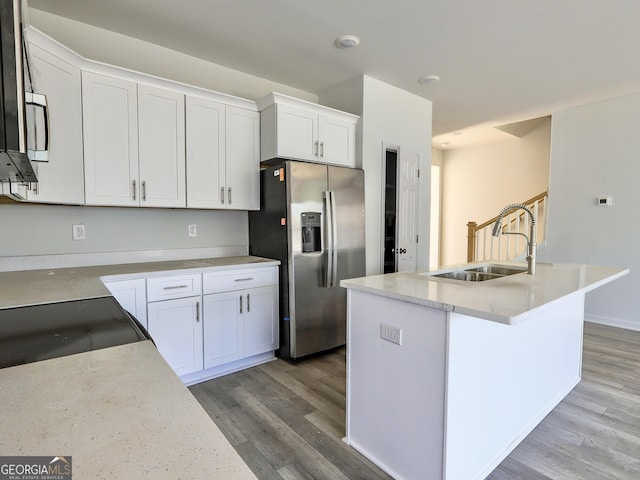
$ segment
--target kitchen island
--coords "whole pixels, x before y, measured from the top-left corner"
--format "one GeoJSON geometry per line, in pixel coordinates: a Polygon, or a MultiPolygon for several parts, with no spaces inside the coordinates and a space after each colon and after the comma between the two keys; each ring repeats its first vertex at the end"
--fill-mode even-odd
{"type": "Polygon", "coordinates": [[[431,272],[424,274],[397,273],[341,281],[348,290],[347,387],[347,442],[398,480],[429,479],[466,480],[485,478],[518,444],[580,381],[585,294],[627,273],[623,268],[539,263],[536,275],[521,273],[481,282],[468,282],[437,277],[431,272]]]}

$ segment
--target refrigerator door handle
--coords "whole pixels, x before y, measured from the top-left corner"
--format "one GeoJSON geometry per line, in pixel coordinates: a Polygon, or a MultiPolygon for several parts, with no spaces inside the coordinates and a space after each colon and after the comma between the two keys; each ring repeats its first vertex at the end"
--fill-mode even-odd
{"type": "Polygon", "coordinates": [[[325,248],[326,252],[325,259],[325,287],[330,289],[333,277],[332,271],[333,265],[332,259],[333,251],[332,242],[333,244],[333,238],[332,227],[333,229],[331,202],[331,191],[325,191],[324,194],[325,228],[325,248]]]}
{"type": "Polygon", "coordinates": [[[331,287],[337,286],[337,263],[338,241],[337,214],[336,207],[336,203],[335,192],[331,191],[330,193],[331,213],[331,218],[332,226],[331,230],[332,236],[332,276],[331,287]]]}

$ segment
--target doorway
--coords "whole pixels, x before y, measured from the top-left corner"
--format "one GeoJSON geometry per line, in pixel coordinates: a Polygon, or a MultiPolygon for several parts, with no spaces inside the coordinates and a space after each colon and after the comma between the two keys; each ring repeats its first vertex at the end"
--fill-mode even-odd
{"type": "Polygon", "coordinates": [[[385,150],[384,185],[384,224],[383,229],[384,233],[383,244],[383,273],[393,273],[397,271],[396,239],[397,231],[397,151],[389,150],[385,150]]]}

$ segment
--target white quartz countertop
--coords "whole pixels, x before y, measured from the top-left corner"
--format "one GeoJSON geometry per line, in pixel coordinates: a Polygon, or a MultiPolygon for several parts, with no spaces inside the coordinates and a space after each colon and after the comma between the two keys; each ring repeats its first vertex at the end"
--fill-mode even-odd
{"type": "Polygon", "coordinates": [[[125,280],[152,276],[175,275],[195,269],[203,272],[260,267],[274,265],[279,265],[279,261],[252,256],[228,257],[121,264],[84,267],[0,272],[0,309],[20,306],[107,296],[111,295],[103,284],[103,280],[125,280]]]}
{"type": "MultiPolygon", "coordinates": [[[[0,455],[71,456],[74,478],[83,479],[142,478],[203,478],[233,480],[256,478],[211,419],[149,341],[135,343],[0,369],[0,455]]],[[[112,295],[102,281],[120,280],[192,273],[194,269],[204,272],[245,269],[278,265],[278,261],[252,256],[241,256],[84,267],[1,272],[0,277],[0,309],[112,295]]]]}
{"type": "Polygon", "coordinates": [[[73,479],[179,479],[200,479],[252,480],[256,478],[203,409],[163,359],[150,341],[146,341],[7,368],[0,370],[0,455],[72,456],[73,479]]]}
{"type": "MultiPolygon", "coordinates": [[[[480,282],[467,282],[436,277],[423,273],[398,273],[365,277],[341,281],[341,286],[352,289],[442,310],[455,312],[507,324],[516,324],[527,319],[530,314],[563,297],[576,292],[587,292],[612,281],[628,273],[628,268],[570,264],[538,263],[536,276],[522,273],[480,282]]],[[[463,266],[441,270],[448,271],[459,269],[463,266]]],[[[525,264],[511,264],[525,267],[525,264]]]]}

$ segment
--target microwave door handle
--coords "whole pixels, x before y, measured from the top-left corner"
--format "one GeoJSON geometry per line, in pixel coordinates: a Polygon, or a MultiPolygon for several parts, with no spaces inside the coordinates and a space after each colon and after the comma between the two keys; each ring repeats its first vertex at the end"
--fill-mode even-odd
{"type": "Polygon", "coordinates": [[[46,95],[30,92],[25,92],[25,102],[26,104],[41,108],[43,112],[44,124],[44,149],[37,149],[37,145],[34,146],[34,150],[29,152],[30,154],[30,159],[34,161],[48,162],[49,141],[50,119],[47,99],[46,95]]]}
{"type": "Polygon", "coordinates": [[[330,289],[332,278],[332,267],[333,265],[331,257],[332,253],[332,235],[331,228],[332,230],[331,211],[331,201],[330,196],[331,192],[325,190],[323,199],[324,201],[325,225],[325,256],[324,254],[325,262],[325,287],[330,289]]]}

